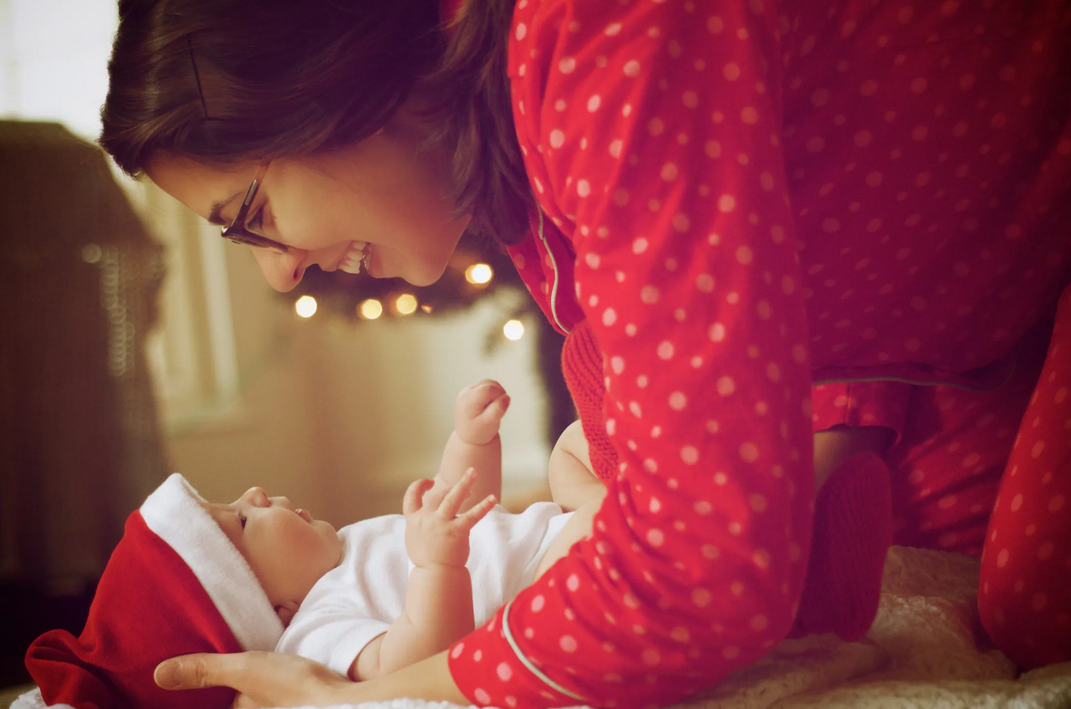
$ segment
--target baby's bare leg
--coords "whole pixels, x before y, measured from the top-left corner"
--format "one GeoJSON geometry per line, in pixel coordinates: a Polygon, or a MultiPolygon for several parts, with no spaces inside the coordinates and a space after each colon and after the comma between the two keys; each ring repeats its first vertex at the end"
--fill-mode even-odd
{"type": "Polygon", "coordinates": [[[559,559],[565,556],[573,545],[591,534],[593,518],[603,502],[601,495],[598,499],[592,500],[580,506],[566,523],[558,537],[551,543],[537,567],[533,580],[537,579],[559,559]]]}
{"type": "Polygon", "coordinates": [[[816,491],[821,489],[832,472],[847,460],[862,452],[870,451],[882,458],[895,438],[896,432],[889,428],[877,426],[852,427],[842,424],[826,430],[814,433],[814,482],[816,491]]]}

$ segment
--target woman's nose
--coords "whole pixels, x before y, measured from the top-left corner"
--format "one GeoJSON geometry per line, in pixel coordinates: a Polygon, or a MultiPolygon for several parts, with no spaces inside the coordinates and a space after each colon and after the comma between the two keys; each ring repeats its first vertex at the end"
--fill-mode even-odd
{"type": "Polygon", "coordinates": [[[309,251],[291,246],[286,252],[282,252],[267,248],[254,248],[254,255],[268,283],[276,290],[280,292],[290,292],[301,280],[307,267],[309,251]]]}

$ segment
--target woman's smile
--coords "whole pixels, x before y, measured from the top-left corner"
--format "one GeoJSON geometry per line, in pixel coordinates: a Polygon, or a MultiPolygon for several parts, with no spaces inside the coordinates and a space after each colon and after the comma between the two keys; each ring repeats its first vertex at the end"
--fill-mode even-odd
{"type": "Polygon", "coordinates": [[[371,256],[371,245],[363,241],[353,241],[334,268],[350,274],[360,274],[363,269],[366,273],[371,256]]]}

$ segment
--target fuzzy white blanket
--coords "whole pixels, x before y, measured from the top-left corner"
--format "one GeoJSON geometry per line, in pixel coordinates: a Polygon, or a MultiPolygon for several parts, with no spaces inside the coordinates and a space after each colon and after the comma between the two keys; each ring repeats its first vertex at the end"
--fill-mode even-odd
{"type": "MultiPolygon", "coordinates": [[[[976,598],[979,560],[957,554],[893,547],[886,561],[879,613],[866,639],[848,644],[831,635],[784,641],[764,659],[727,677],[717,686],[680,705],[675,709],[920,709],[1071,709],[1071,663],[1048,666],[1017,677],[1013,663],[991,647],[979,621],[976,598]]],[[[454,704],[406,700],[360,705],[361,709],[456,709],[454,704]]],[[[36,689],[17,699],[11,709],[43,709],[44,705],[36,689]]]]}

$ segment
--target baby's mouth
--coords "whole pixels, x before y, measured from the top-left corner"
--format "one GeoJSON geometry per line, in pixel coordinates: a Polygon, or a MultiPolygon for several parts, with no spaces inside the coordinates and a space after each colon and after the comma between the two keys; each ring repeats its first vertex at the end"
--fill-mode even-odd
{"type": "Polygon", "coordinates": [[[367,242],[359,241],[352,241],[348,250],[339,264],[338,269],[347,273],[358,275],[363,270],[367,271],[369,258],[371,253],[371,247],[367,242]]]}

